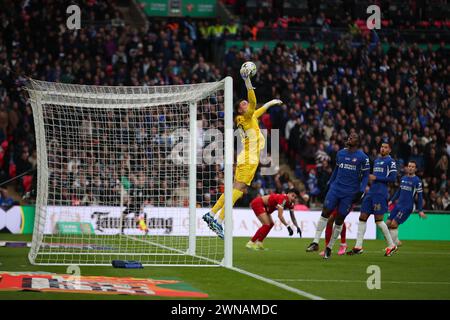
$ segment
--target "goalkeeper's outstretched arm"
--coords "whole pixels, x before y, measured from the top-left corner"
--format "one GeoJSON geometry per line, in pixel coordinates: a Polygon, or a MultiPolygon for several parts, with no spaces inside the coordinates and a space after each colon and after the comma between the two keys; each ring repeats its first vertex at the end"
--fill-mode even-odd
{"type": "Polygon", "coordinates": [[[241,74],[242,77],[246,86],[248,95],[248,104],[249,102],[248,108],[244,115],[244,117],[251,118],[255,112],[257,100],[256,101],[256,96],[254,90],[249,74],[241,74]]]}
{"type": "Polygon", "coordinates": [[[282,101],[278,99],[274,99],[266,103],[255,111],[255,116],[258,118],[262,116],[262,114],[263,114],[271,107],[278,104],[282,104],[282,101]]]}

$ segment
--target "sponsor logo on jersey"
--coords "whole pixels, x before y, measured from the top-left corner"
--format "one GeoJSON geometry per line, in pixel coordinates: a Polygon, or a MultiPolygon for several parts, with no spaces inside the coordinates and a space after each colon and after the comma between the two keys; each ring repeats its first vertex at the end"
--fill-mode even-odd
{"type": "Polygon", "coordinates": [[[351,170],[356,171],[357,169],[356,165],[346,164],[340,164],[343,166],[340,166],[341,168],[351,170]]]}

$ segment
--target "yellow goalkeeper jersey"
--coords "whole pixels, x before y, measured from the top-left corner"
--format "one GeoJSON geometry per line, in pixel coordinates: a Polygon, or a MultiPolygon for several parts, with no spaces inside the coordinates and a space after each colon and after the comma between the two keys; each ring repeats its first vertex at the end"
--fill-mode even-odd
{"type": "Polygon", "coordinates": [[[244,149],[242,151],[238,156],[237,163],[242,163],[259,164],[259,154],[265,145],[265,139],[260,130],[258,121],[261,116],[268,109],[263,107],[262,107],[255,111],[256,105],[256,98],[254,90],[248,90],[248,98],[249,106],[245,114],[237,116],[235,119],[237,126],[240,131],[242,145],[244,149]]]}

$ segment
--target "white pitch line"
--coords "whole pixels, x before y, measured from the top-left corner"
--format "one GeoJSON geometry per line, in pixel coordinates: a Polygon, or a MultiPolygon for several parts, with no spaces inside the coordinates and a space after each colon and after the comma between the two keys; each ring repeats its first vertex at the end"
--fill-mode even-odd
{"type": "MultiPolygon", "coordinates": [[[[366,283],[366,281],[364,280],[351,280],[329,279],[274,279],[275,281],[286,282],[330,282],[351,283],[366,283]]],[[[381,280],[382,283],[397,284],[407,284],[428,285],[450,285],[450,282],[417,282],[411,281],[413,282],[407,281],[387,281],[381,280]]]]}
{"type": "MultiPolygon", "coordinates": [[[[438,252],[434,251],[430,252],[423,252],[405,251],[401,251],[401,249],[400,249],[394,254],[397,255],[405,254],[418,255],[450,255],[450,252],[438,252]]],[[[370,251],[364,250],[363,255],[366,253],[371,254],[384,254],[384,250],[377,251],[369,250],[370,251]]],[[[276,249],[270,251],[275,252],[289,252],[291,251],[285,250],[274,250],[276,249]]]]}
{"type": "Polygon", "coordinates": [[[229,268],[229,269],[237,272],[254,278],[267,283],[288,291],[292,292],[298,295],[314,300],[325,300],[325,299],[319,296],[314,295],[296,288],[291,287],[276,280],[263,277],[263,276],[249,272],[245,270],[234,267],[229,268]]]}
{"type": "MultiPolygon", "coordinates": [[[[424,255],[450,255],[450,252],[423,252],[405,251],[401,251],[401,249],[400,249],[394,254],[397,255],[405,254],[424,255]]],[[[384,253],[384,250],[378,251],[368,251],[364,250],[363,255],[364,253],[375,254],[384,253]]]]}
{"type": "MultiPolygon", "coordinates": [[[[245,270],[233,267],[227,269],[229,269],[237,272],[254,278],[270,284],[278,287],[287,291],[289,291],[301,296],[314,300],[324,300],[324,298],[320,297],[298,289],[291,287],[287,285],[259,275],[249,272],[245,270]]],[[[166,249],[171,250],[178,252],[183,252],[180,250],[176,249],[165,246],[152,242],[148,240],[139,239],[128,235],[123,235],[126,237],[134,240],[143,242],[163,247],[166,249]]],[[[196,257],[211,261],[211,259],[196,256],[196,257]]]]}
{"type": "MultiPolygon", "coordinates": [[[[403,251],[400,247],[397,252],[393,255],[404,254],[427,255],[443,255],[447,256],[450,255],[450,251],[428,251],[424,252],[412,251],[403,251]]],[[[374,254],[384,254],[384,250],[374,251],[376,250],[363,250],[365,251],[361,254],[364,255],[365,253],[374,254]]],[[[273,249],[272,252],[288,252],[292,252],[288,250],[277,249],[273,249]]]]}
{"type": "MultiPolygon", "coordinates": [[[[259,275],[249,272],[245,270],[234,267],[226,268],[237,272],[254,278],[270,284],[278,287],[287,291],[289,291],[301,296],[314,300],[324,300],[324,298],[320,297],[298,289],[291,287],[287,285],[259,275]]],[[[125,237],[130,238],[134,240],[148,243],[154,245],[160,246],[166,249],[171,250],[178,252],[183,252],[180,250],[176,249],[165,246],[152,242],[148,240],[139,239],[128,235],[124,235],[125,237]]],[[[216,262],[216,261],[204,257],[194,256],[198,258],[216,262]]]]}

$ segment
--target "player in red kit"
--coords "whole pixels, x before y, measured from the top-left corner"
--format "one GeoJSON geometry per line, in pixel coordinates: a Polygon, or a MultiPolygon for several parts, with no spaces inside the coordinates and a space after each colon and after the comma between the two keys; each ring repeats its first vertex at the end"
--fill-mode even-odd
{"type": "MultiPolygon", "coordinates": [[[[331,238],[332,234],[334,220],[337,214],[337,208],[332,211],[327,224],[325,232],[325,246],[327,246],[331,238]]],[[[341,244],[338,253],[338,255],[344,255],[346,251],[347,247],[346,240],[346,227],[344,222],[343,225],[342,230],[340,235],[341,237],[341,244]]],[[[324,255],[324,251],[323,251],[319,254],[322,256],[324,255]]]]}
{"type": "Polygon", "coordinates": [[[257,231],[250,241],[246,245],[247,248],[254,250],[264,250],[263,242],[266,237],[274,225],[271,213],[278,209],[278,216],[282,224],[287,227],[290,236],[292,236],[294,232],[284,219],[283,214],[284,209],[289,209],[290,213],[291,219],[297,229],[297,234],[298,232],[301,238],[301,230],[298,225],[293,210],[298,194],[298,192],[294,189],[290,189],[287,194],[273,194],[255,198],[250,205],[262,225],[257,231]]]}

